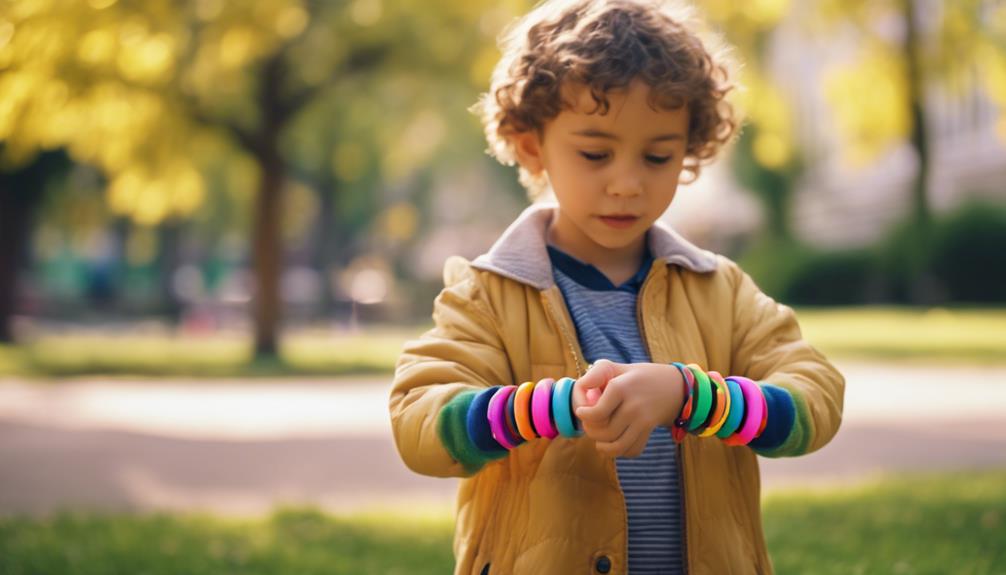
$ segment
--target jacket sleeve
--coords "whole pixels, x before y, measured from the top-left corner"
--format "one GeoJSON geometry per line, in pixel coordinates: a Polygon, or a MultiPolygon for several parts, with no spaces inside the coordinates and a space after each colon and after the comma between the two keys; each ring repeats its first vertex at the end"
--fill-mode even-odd
{"type": "Polygon", "coordinates": [[[734,298],[732,348],[733,371],[756,381],[761,385],[768,408],[768,420],[762,436],[748,444],[757,454],[768,457],[782,457],[797,456],[815,451],[827,444],[838,431],[842,417],[845,383],[844,377],[823,355],[803,339],[796,317],[792,309],[775,301],[760,291],[752,279],[735,264],[726,259],[728,268],[734,279],[734,298]]]}
{"type": "Polygon", "coordinates": [[[445,287],[435,299],[433,313],[434,327],[415,340],[407,341],[396,365],[389,408],[393,433],[397,449],[405,464],[416,473],[440,477],[466,477],[472,475],[488,462],[505,456],[507,452],[497,445],[494,450],[470,437],[468,421],[479,419],[468,415],[474,404],[484,406],[488,388],[511,384],[513,378],[498,330],[481,285],[466,261],[451,257],[445,267],[445,287]]]}

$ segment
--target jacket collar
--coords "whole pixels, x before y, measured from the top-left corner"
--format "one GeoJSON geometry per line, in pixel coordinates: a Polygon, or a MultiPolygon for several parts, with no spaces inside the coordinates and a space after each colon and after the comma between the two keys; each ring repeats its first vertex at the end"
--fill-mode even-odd
{"type": "MultiPolygon", "coordinates": [[[[525,209],[492,246],[488,252],[477,257],[472,263],[472,267],[493,272],[541,290],[549,289],[554,283],[553,273],[546,246],[546,231],[556,211],[557,204],[553,202],[535,203],[525,209]]],[[[690,243],[664,223],[657,221],[647,233],[649,245],[654,261],[664,261],[667,265],[678,264],[693,272],[708,273],[716,269],[717,264],[715,255],[690,243]]]]}

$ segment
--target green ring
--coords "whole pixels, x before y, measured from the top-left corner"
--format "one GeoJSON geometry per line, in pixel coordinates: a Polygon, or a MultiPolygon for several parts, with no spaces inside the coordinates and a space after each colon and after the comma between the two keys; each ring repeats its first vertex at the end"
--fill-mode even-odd
{"type": "Polygon", "coordinates": [[[702,370],[687,366],[690,369],[695,377],[696,397],[697,401],[688,427],[688,431],[693,432],[704,424],[709,414],[711,403],[711,383],[709,378],[702,370]]]}

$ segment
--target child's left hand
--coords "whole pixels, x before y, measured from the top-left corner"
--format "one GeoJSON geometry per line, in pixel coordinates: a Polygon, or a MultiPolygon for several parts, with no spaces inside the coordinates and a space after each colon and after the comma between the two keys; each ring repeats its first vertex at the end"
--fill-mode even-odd
{"type": "Polygon", "coordinates": [[[659,425],[670,426],[681,411],[685,384],[678,369],[672,365],[651,363],[622,364],[599,359],[574,386],[573,401],[575,414],[580,419],[585,435],[594,440],[599,451],[613,457],[637,457],[643,452],[653,429],[659,425]]]}

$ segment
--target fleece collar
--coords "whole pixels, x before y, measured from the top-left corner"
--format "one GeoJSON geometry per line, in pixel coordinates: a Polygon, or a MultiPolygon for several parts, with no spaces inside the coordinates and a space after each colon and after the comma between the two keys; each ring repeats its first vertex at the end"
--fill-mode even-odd
{"type": "MultiPolygon", "coordinates": [[[[472,262],[473,267],[493,272],[541,290],[549,289],[555,283],[546,242],[546,231],[558,207],[555,202],[543,202],[529,205],[504,232],[487,253],[481,255],[472,262]]],[[[693,272],[708,273],[716,269],[716,258],[714,254],[693,245],[665,224],[658,220],[647,232],[649,248],[655,261],[664,261],[667,265],[678,264],[693,272]]]]}

